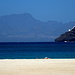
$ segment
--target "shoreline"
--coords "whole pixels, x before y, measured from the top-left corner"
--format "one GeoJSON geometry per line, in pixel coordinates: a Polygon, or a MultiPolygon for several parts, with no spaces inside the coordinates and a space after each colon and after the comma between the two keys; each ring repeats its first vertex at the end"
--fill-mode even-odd
{"type": "Polygon", "coordinates": [[[3,75],[75,75],[75,59],[0,59],[0,74],[3,75]]]}

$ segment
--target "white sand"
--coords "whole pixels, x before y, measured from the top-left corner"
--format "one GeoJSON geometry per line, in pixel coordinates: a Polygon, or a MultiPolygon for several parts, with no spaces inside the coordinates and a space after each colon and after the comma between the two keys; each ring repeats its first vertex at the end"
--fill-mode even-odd
{"type": "Polygon", "coordinates": [[[75,59],[16,59],[14,60],[0,60],[0,75],[75,75],[75,59]]]}

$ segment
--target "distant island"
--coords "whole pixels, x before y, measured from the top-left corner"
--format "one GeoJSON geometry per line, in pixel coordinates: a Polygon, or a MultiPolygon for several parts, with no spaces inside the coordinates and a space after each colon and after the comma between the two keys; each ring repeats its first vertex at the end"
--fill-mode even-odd
{"type": "Polygon", "coordinates": [[[75,42],[75,25],[73,28],[68,30],[68,32],[66,32],[57,38],[56,37],[55,42],[75,42]]]}

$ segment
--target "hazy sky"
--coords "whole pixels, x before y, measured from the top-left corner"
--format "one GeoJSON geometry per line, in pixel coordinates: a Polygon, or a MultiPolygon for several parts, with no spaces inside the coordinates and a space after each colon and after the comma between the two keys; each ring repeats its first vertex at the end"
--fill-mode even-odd
{"type": "Polygon", "coordinates": [[[64,22],[75,21],[75,0],[0,0],[0,16],[4,15],[17,14],[29,13],[35,18],[42,21],[46,21],[51,20],[52,21],[56,21],[61,22],[59,21],[64,22]]]}

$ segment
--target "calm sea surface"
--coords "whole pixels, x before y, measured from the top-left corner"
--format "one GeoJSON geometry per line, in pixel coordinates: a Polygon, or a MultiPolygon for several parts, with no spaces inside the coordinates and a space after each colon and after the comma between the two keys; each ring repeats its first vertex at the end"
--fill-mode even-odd
{"type": "Polygon", "coordinates": [[[75,43],[62,43],[48,42],[27,42],[29,43],[23,42],[13,42],[15,43],[11,42],[12,43],[5,42],[7,43],[0,43],[0,59],[33,59],[40,58],[38,59],[46,57],[56,59],[60,59],[64,58],[65,59],[66,58],[75,59],[75,43]]]}

